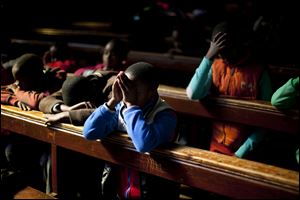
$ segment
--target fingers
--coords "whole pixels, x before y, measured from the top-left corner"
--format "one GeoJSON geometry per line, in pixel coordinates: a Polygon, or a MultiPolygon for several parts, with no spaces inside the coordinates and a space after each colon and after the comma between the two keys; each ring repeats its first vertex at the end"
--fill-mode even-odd
{"type": "Polygon", "coordinates": [[[49,126],[54,124],[56,121],[55,114],[45,114],[42,116],[46,119],[45,124],[45,125],[49,126]]]}
{"type": "Polygon", "coordinates": [[[45,124],[46,125],[48,126],[51,125],[51,120],[48,119],[50,118],[49,114],[44,114],[43,117],[44,118],[46,119],[45,124]]]}
{"type": "Polygon", "coordinates": [[[49,118],[49,114],[43,114],[43,118],[48,119],[49,118]]]}
{"type": "MultiPolygon", "coordinates": [[[[121,101],[122,97],[122,92],[120,86],[120,84],[118,80],[118,76],[119,76],[124,72],[120,72],[114,79],[111,79],[114,81],[112,85],[111,96],[111,98],[115,99],[117,101],[121,101]]],[[[106,92],[109,92],[109,90],[106,90],[106,92]]],[[[110,87],[109,85],[108,89],[110,87]]]]}
{"type": "Polygon", "coordinates": [[[215,45],[219,47],[219,48],[223,48],[224,47],[226,42],[227,42],[227,34],[223,32],[218,32],[214,37],[212,42],[216,44],[215,45]]]}
{"type": "Polygon", "coordinates": [[[126,93],[129,91],[132,86],[132,83],[131,82],[125,74],[126,73],[121,73],[123,74],[119,74],[117,78],[119,85],[122,91],[126,93]]]}
{"type": "Polygon", "coordinates": [[[31,109],[28,105],[22,102],[18,101],[17,104],[18,107],[22,110],[26,111],[30,111],[31,109]]]}
{"type": "Polygon", "coordinates": [[[125,86],[120,79],[117,79],[117,82],[118,86],[120,89],[123,95],[125,95],[127,93],[128,89],[126,86],[125,88],[125,86]]]}
{"type": "Polygon", "coordinates": [[[86,101],[88,102],[85,102],[85,105],[87,109],[91,109],[91,108],[95,107],[90,101],[86,101]]]}
{"type": "Polygon", "coordinates": [[[214,42],[218,42],[217,43],[222,40],[224,40],[227,34],[223,32],[219,32],[214,36],[212,41],[214,42]]]}

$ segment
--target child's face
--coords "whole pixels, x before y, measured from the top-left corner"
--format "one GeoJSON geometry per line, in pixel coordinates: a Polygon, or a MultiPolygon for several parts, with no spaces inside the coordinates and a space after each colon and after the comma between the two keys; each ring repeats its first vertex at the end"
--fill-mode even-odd
{"type": "Polygon", "coordinates": [[[102,59],[103,63],[105,67],[105,70],[116,70],[114,69],[121,66],[122,60],[119,59],[121,58],[117,54],[114,49],[114,43],[113,45],[110,41],[105,47],[103,52],[102,59]]]}
{"type": "Polygon", "coordinates": [[[146,103],[150,101],[156,93],[156,90],[152,89],[144,83],[142,81],[138,80],[133,80],[130,74],[126,74],[129,79],[130,80],[131,80],[134,86],[135,91],[137,95],[136,96],[136,105],[142,108],[143,107],[144,107],[146,103]]]}
{"type": "Polygon", "coordinates": [[[138,97],[137,95],[138,99],[138,106],[143,107],[144,107],[146,103],[150,101],[153,96],[154,92],[155,91],[153,91],[148,87],[141,83],[137,82],[137,91],[138,97]]]}
{"type": "Polygon", "coordinates": [[[233,65],[237,65],[241,63],[244,59],[246,55],[247,57],[248,52],[248,48],[244,46],[238,45],[229,45],[231,46],[226,46],[220,53],[220,57],[227,63],[233,65]]]}

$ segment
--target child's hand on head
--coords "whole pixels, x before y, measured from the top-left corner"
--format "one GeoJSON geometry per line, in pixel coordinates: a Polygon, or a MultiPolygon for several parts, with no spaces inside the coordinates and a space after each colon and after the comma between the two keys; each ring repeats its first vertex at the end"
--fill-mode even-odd
{"type": "Polygon", "coordinates": [[[210,46],[208,51],[206,55],[206,59],[207,58],[211,60],[216,57],[219,53],[226,45],[226,33],[222,32],[218,32],[213,38],[211,42],[210,41],[210,46]]]}

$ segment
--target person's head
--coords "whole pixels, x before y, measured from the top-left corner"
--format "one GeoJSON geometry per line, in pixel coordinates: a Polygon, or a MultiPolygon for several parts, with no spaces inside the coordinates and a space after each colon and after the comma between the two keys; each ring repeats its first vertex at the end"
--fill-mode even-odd
{"type": "Polygon", "coordinates": [[[44,75],[43,69],[44,70],[43,62],[41,58],[35,54],[27,53],[17,58],[12,68],[12,73],[14,78],[18,83],[20,89],[27,91],[34,90],[38,91],[42,89],[43,85],[44,75]]]}
{"type": "Polygon", "coordinates": [[[144,62],[138,62],[134,64],[133,64],[126,69],[124,73],[128,78],[128,79],[132,81],[136,88],[138,96],[138,106],[143,107],[146,103],[148,101],[155,97],[157,97],[158,93],[157,94],[157,89],[159,85],[159,78],[157,70],[154,66],[148,63],[144,62]]]}
{"type": "Polygon", "coordinates": [[[62,86],[62,96],[64,104],[68,106],[72,106],[76,104],[81,102],[88,101],[97,106],[104,101],[104,97],[101,92],[101,88],[103,88],[105,84],[104,80],[102,81],[98,79],[93,79],[94,76],[90,76],[86,77],[82,76],[71,76],[73,77],[68,77],[64,82],[62,86]]]}
{"type": "Polygon", "coordinates": [[[69,58],[70,56],[70,50],[68,45],[64,42],[56,42],[56,43],[50,46],[49,51],[52,61],[60,60],[64,60],[69,58]]]}
{"type": "Polygon", "coordinates": [[[127,42],[120,39],[111,39],[106,45],[103,51],[102,57],[102,61],[105,66],[104,70],[110,70],[119,71],[125,63],[127,59],[127,57],[129,50],[128,44],[127,42]]]}
{"type": "Polygon", "coordinates": [[[250,53],[251,35],[251,31],[250,26],[245,25],[241,22],[243,21],[235,20],[237,21],[228,21],[222,22],[216,25],[213,30],[212,35],[212,39],[217,33],[221,32],[226,33],[225,40],[225,48],[221,50],[220,55],[221,58],[226,62],[230,64],[237,64],[241,62],[248,57],[250,53]]]}

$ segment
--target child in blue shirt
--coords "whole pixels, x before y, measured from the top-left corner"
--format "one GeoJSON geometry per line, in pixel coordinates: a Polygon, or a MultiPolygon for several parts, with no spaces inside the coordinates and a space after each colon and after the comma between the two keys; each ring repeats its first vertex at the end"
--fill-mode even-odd
{"type": "MultiPolygon", "coordinates": [[[[159,96],[157,90],[159,83],[157,79],[158,75],[154,68],[151,64],[143,62],[138,62],[128,67],[125,71],[118,74],[112,88],[112,98],[95,110],[85,122],[83,130],[84,137],[91,140],[102,139],[111,133],[116,130],[121,131],[126,131],[138,152],[149,152],[158,146],[165,143],[171,142],[175,136],[175,131],[177,120],[176,114],[170,106],[163,100],[159,96]]],[[[174,188],[177,184],[170,182],[162,187],[158,186],[166,180],[160,180],[150,187],[155,187],[155,194],[150,194],[150,192],[145,192],[140,180],[142,176],[140,173],[128,168],[126,170],[119,168],[120,177],[118,181],[118,195],[122,198],[128,199],[137,198],[142,198],[142,195],[154,196],[169,195],[176,195],[174,188]],[[131,180],[129,182],[124,180],[131,180]]]]}

